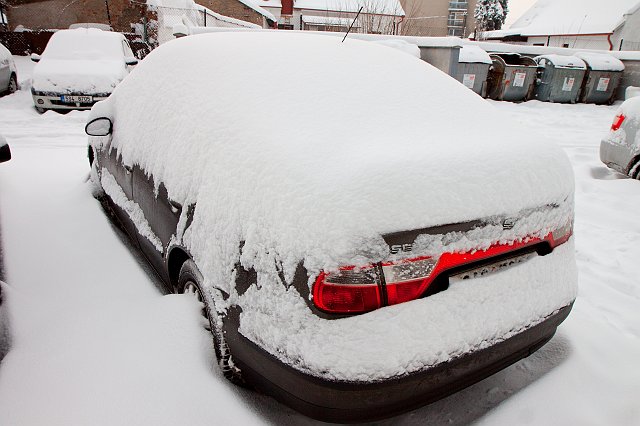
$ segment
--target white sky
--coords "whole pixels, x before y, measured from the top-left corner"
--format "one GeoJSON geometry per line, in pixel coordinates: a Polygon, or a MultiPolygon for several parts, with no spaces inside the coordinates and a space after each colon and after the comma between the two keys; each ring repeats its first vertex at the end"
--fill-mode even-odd
{"type": "Polygon", "coordinates": [[[534,4],[535,4],[536,0],[509,0],[508,2],[509,12],[505,23],[504,28],[507,29],[524,13],[534,4]]]}

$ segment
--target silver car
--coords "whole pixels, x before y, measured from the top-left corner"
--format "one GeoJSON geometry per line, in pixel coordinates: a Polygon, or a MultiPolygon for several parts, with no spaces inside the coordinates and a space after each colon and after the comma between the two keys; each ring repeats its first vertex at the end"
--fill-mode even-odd
{"type": "Polygon", "coordinates": [[[0,95],[14,93],[18,88],[18,84],[16,67],[10,52],[6,47],[0,44],[0,95]]]}
{"type": "Polygon", "coordinates": [[[610,168],[627,175],[635,179],[640,179],[640,139],[638,131],[640,124],[640,96],[636,96],[628,99],[621,105],[613,121],[610,132],[601,142],[600,149],[600,160],[610,168]]]}

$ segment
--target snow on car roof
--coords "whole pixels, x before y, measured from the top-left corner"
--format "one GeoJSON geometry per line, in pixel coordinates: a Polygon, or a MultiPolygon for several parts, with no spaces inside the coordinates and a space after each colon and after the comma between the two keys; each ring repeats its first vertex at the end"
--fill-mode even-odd
{"type": "Polygon", "coordinates": [[[459,62],[464,63],[480,63],[491,64],[492,61],[488,53],[481,48],[477,46],[471,45],[464,45],[460,50],[459,58],[459,62]]]}
{"type": "Polygon", "coordinates": [[[595,53],[589,52],[576,52],[575,56],[585,61],[588,67],[593,70],[602,71],[624,71],[625,67],[622,61],[610,55],[606,54],[595,53]]]}
{"type": "Polygon", "coordinates": [[[104,31],[93,28],[78,28],[76,29],[62,30],[54,33],[48,43],[43,54],[43,58],[54,59],[122,59],[123,55],[122,41],[125,39],[121,33],[104,31]]]}
{"type": "Polygon", "coordinates": [[[586,69],[586,65],[583,60],[575,56],[565,55],[549,54],[535,57],[536,63],[543,59],[550,61],[555,67],[560,68],[571,68],[586,69]]]}
{"type": "MultiPolygon", "coordinates": [[[[566,156],[558,147],[503,123],[495,127],[497,112],[484,100],[468,92],[464,86],[423,61],[392,49],[363,41],[278,32],[239,32],[196,35],[174,40],[154,50],[116,89],[111,97],[94,108],[92,117],[105,111],[114,116],[114,144],[127,164],[138,164],[167,186],[169,197],[185,205],[198,201],[191,243],[201,248],[212,242],[195,235],[209,235],[227,241],[244,238],[246,251],[262,246],[281,254],[290,268],[302,259],[314,269],[354,260],[362,262],[361,251],[387,253],[388,249],[379,234],[469,220],[557,201],[572,192],[573,180],[566,156]],[[276,93],[256,83],[256,79],[280,82],[276,93]],[[230,206],[221,210],[214,200],[230,206]]],[[[215,256],[197,261],[206,266],[215,256]]]]}

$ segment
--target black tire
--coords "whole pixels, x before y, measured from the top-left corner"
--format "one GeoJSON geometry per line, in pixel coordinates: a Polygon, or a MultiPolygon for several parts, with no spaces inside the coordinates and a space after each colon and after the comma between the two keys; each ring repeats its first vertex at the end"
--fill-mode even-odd
{"type": "Polygon", "coordinates": [[[40,108],[42,107],[35,106],[36,111],[40,114],[42,114],[47,110],[44,108],[40,108]]]}
{"type": "Polygon", "coordinates": [[[188,258],[181,267],[178,278],[178,291],[183,294],[190,293],[194,293],[198,300],[203,303],[202,315],[206,318],[209,325],[207,329],[211,332],[217,361],[220,368],[225,378],[237,385],[247,387],[240,370],[235,364],[225,339],[223,329],[222,318],[218,313],[215,307],[214,298],[209,291],[204,291],[202,286],[203,278],[194,261],[188,258]]]}
{"type": "Polygon", "coordinates": [[[16,75],[15,74],[11,74],[9,83],[8,88],[8,93],[10,94],[14,93],[19,89],[16,75]]]}
{"type": "Polygon", "coordinates": [[[636,161],[633,166],[629,169],[629,176],[634,179],[639,180],[640,180],[640,160],[638,161],[636,161]]]}

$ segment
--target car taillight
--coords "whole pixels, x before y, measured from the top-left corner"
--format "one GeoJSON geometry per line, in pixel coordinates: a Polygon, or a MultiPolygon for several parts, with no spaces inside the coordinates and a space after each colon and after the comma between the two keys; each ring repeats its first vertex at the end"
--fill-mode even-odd
{"type": "Polygon", "coordinates": [[[382,263],[382,269],[385,279],[387,295],[387,303],[391,305],[400,303],[418,298],[426,289],[430,282],[430,277],[437,263],[437,259],[429,257],[422,257],[420,258],[408,259],[397,262],[392,262],[382,263]]]}
{"type": "Polygon", "coordinates": [[[462,252],[446,252],[436,257],[426,256],[390,262],[384,262],[359,268],[351,266],[340,268],[337,272],[320,273],[313,286],[313,301],[318,308],[326,312],[347,314],[352,313],[362,313],[377,309],[385,305],[392,305],[416,299],[423,295],[437,276],[446,271],[476,262],[485,261],[494,257],[506,255],[528,247],[543,245],[552,249],[566,242],[571,237],[573,229],[573,221],[570,220],[564,225],[550,232],[544,237],[530,237],[507,243],[496,243],[485,249],[462,252]]]}
{"type": "Polygon", "coordinates": [[[624,121],[626,117],[622,113],[615,116],[611,128],[612,131],[616,131],[620,128],[624,121]]]}
{"type": "Polygon", "coordinates": [[[380,280],[375,266],[371,265],[363,268],[347,267],[341,268],[336,272],[327,273],[321,272],[315,283],[313,291],[314,301],[317,307],[324,311],[338,313],[359,313],[373,310],[382,306],[382,300],[380,288],[380,280]]]}

